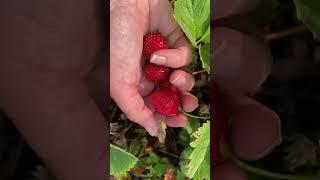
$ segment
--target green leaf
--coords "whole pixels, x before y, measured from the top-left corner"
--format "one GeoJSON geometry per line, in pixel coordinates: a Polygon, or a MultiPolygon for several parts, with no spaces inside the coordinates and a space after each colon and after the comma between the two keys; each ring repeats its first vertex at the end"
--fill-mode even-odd
{"type": "Polygon", "coordinates": [[[197,42],[206,32],[210,26],[210,0],[177,0],[175,3],[174,12],[174,16],[177,22],[180,26],[194,47],[197,47],[197,42]]]}
{"type": "Polygon", "coordinates": [[[149,152],[149,156],[152,160],[155,164],[156,163],[160,161],[161,159],[159,158],[161,157],[156,154],[157,153],[151,152],[149,152]]]}
{"type": "Polygon", "coordinates": [[[153,159],[149,156],[145,156],[145,157],[140,158],[141,165],[142,164],[145,166],[150,166],[154,164],[155,163],[153,159]]]}
{"type": "Polygon", "coordinates": [[[189,158],[191,154],[193,151],[194,150],[190,147],[186,147],[188,148],[185,148],[182,152],[180,156],[180,158],[182,161],[186,161],[190,159],[189,158]]]}
{"type": "Polygon", "coordinates": [[[205,70],[210,74],[210,44],[208,43],[204,44],[201,44],[199,48],[200,60],[201,58],[202,65],[205,70]]]}
{"type": "Polygon", "coordinates": [[[185,180],[185,176],[183,174],[179,169],[176,174],[176,175],[175,179],[178,180],[185,180]]]}
{"type": "Polygon", "coordinates": [[[295,5],[296,7],[297,15],[298,19],[302,21],[312,32],[314,36],[316,39],[320,39],[320,20],[319,22],[320,16],[320,1],[318,0],[294,0],[295,5]]]}
{"type": "Polygon", "coordinates": [[[130,146],[129,151],[132,155],[136,156],[140,153],[141,149],[141,144],[139,143],[141,142],[135,141],[131,143],[130,146]]]}
{"type": "Polygon", "coordinates": [[[190,141],[190,135],[187,131],[186,129],[181,129],[179,133],[178,134],[178,139],[181,143],[182,144],[185,146],[188,146],[188,144],[190,141]]]}
{"type": "Polygon", "coordinates": [[[210,27],[209,25],[207,29],[201,38],[199,39],[197,43],[199,44],[200,43],[210,43],[210,27]]]}
{"type": "Polygon", "coordinates": [[[191,134],[197,130],[200,126],[199,120],[195,118],[189,117],[188,116],[188,121],[186,126],[184,127],[186,131],[190,134],[191,134]]]}
{"type": "Polygon", "coordinates": [[[110,144],[110,175],[114,176],[115,175],[120,175],[125,173],[135,166],[138,161],[138,160],[136,157],[122,149],[114,145],[110,144]]]}
{"type": "Polygon", "coordinates": [[[201,126],[194,134],[195,137],[199,137],[193,142],[192,141],[192,145],[194,148],[189,158],[191,160],[188,166],[188,171],[187,169],[186,175],[190,178],[194,178],[195,176],[199,179],[203,179],[204,178],[207,180],[211,179],[210,178],[210,121],[208,121],[201,126]]]}
{"type": "MultiPolygon", "coordinates": [[[[210,180],[210,152],[206,152],[204,160],[202,164],[199,168],[195,173],[193,177],[193,179],[198,180],[203,180],[201,179],[210,180]]],[[[209,151],[209,148],[207,148],[207,151],[209,151]]]]}
{"type": "Polygon", "coordinates": [[[150,173],[154,176],[159,177],[163,175],[164,175],[167,170],[167,165],[162,163],[157,163],[150,171],[150,173]]]}

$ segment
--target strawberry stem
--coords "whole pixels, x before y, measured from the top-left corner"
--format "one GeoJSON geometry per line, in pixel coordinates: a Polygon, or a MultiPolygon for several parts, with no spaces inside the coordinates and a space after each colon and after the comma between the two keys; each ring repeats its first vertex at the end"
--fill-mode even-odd
{"type": "Polygon", "coordinates": [[[319,180],[320,178],[319,176],[306,176],[294,175],[278,173],[273,172],[269,171],[256,167],[255,167],[240,160],[232,153],[228,149],[225,149],[226,147],[222,150],[225,151],[227,150],[229,152],[225,152],[225,154],[241,168],[246,171],[263,177],[267,177],[272,179],[287,180],[319,180]]]}
{"type": "Polygon", "coordinates": [[[187,115],[185,116],[197,119],[201,119],[208,120],[210,119],[210,116],[207,116],[203,117],[190,114],[184,111],[182,111],[184,115],[187,115]]]}
{"type": "Polygon", "coordinates": [[[237,159],[233,159],[234,162],[243,169],[247,171],[255,174],[258,175],[271,178],[273,179],[288,180],[319,180],[320,177],[318,176],[305,176],[293,175],[278,173],[273,172],[258,168],[245,163],[237,159]]]}
{"type": "Polygon", "coordinates": [[[203,69],[198,71],[192,72],[193,75],[201,74],[202,73],[206,73],[207,71],[203,69]]]}

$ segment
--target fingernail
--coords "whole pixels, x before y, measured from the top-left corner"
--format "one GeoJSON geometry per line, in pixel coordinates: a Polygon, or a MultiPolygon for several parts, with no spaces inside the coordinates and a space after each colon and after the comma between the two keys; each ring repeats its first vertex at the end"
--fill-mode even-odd
{"type": "Polygon", "coordinates": [[[184,76],[183,76],[180,74],[178,75],[173,79],[171,83],[177,87],[181,87],[185,84],[185,80],[184,76]]]}
{"type": "Polygon", "coordinates": [[[157,55],[152,55],[151,60],[150,58],[150,62],[158,65],[164,65],[165,64],[167,60],[166,57],[157,55]]]}
{"type": "Polygon", "coordinates": [[[270,153],[278,146],[282,143],[283,140],[282,133],[280,120],[278,126],[277,132],[278,130],[278,136],[276,136],[276,137],[272,144],[265,149],[265,150],[258,154],[257,155],[259,159],[265,156],[270,153]]]}
{"type": "Polygon", "coordinates": [[[252,157],[254,160],[263,158],[264,157],[268,154],[272,152],[276,147],[282,143],[282,136],[281,136],[275,140],[274,143],[273,143],[262,152],[257,154],[253,157],[252,157]]]}
{"type": "Polygon", "coordinates": [[[150,123],[146,125],[145,128],[150,135],[155,137],[156,135],[157,137],[157,131],[158,131],[157,127],[154,126],[150,123]]]}
{"type": "Polygon", "coordinates": [[[246,159],[245,157],[245,160],[255,160],[260,159],[271,153],[274,149],[282,143],[283,139],[281,135],[271,144],[271,145],[266,148],[261,152],[253,155],[248,155],[246,159]]]}

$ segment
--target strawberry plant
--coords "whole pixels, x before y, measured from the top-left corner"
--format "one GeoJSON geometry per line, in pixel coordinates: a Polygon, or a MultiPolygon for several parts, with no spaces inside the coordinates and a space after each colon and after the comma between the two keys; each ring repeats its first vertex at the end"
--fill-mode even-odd
{"type": "Polygon", "coordinates": [[[151,54],[158,50],[170,48],[167,43],[166,38],[162,36],[161,32],[149,32],[144,36],[143,51],[143,71],[146,78],[150,81],[156,83],[157,87],[150,95],[150,102],[155,110],[157,112],[168,117],[173,116],[181,112],[188,118],[188,122],[186,126],[182,128],[172,128],[160,124],[160,135],[164,140],[151,137],[143,128],[128,120],[118,107],[113,103],[111,114],[112,120],[110,124],[112,146],[110,154],[111,177],[117,179],[127,178],[154,179],[164,179],[168,180],[175,179],[183,179],[188,178],[197,180],[210,179],[210,100],[209,95],[210,77],[210,0],[172,0],[171,2],[174,10],[172,15],[186,36],[192,46],[193,58],[192,63],[184,68],[195,76],[196,82],[195,86],[190,92],[198,98],[199,107],[191,113],[184,112],[180,107],[182,102],[180,90],[173,86],[168,79],[173,69],[167,67],[154,64],[150,62],[151,54]]]}

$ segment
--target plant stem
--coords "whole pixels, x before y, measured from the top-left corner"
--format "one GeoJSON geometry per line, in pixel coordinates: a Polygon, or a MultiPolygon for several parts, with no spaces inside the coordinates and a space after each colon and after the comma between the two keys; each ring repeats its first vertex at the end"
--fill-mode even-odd
{"type": "Polygon", "coordinates": [[[221,150],[224,157],[231,160],[235,163],[242,169],[246,171],[260,176],[269,178],[273,179],[284,180],[319,180],[320,178],[319,176],[306,176],[294,175],[278,173],[273,172],[269,171],[256,167],[250,165],[238,159],[235,155],[230,149],[229,145],[225,144],[222,145],[222,150],[221,150]]]}
{"type": "Polygon", "coordinates": [[[268,177],[273,179],[288,180],[319,180],[320,178],[320,177],[316,176],[302,176],[285,174],[277,173],[254,167],[241,161],[234,156],[231,157],[231,158],[238,166],[247,171],[264,177],[268,177]]]}
{"type": "Polygon", "coordinates": [[[268,34],[265,35],[264,39],[269,42],[275,40],[283,38],[294,35],[299,33],[306,32],[308,31],[307,27],[306,27],[303,25],[298,25],[300,26],[296,26],[286,30],[280,32],[276,32],[268,34]]]}
{"type": "Polygon", "coordinates": [[[179,159],[179,156],[169,152],[163,150],[159,150],[159,152],[161,152],[165,154],[169,155],[175,158],[179,159]]]}
{"type": "Polygon", "coordinates": [[[184,111],[182,111],[183,113],[184,114],[188,117],[199,119],[209,120],[210,118],[210,116],[203,117],[190,114],[184,111]]]}
{"type": "Polygon", "coordinates": [[[203,69],[192,73],[194,75],[196,75],[202,73],[206,73],[207,71],[203,69]]]}

